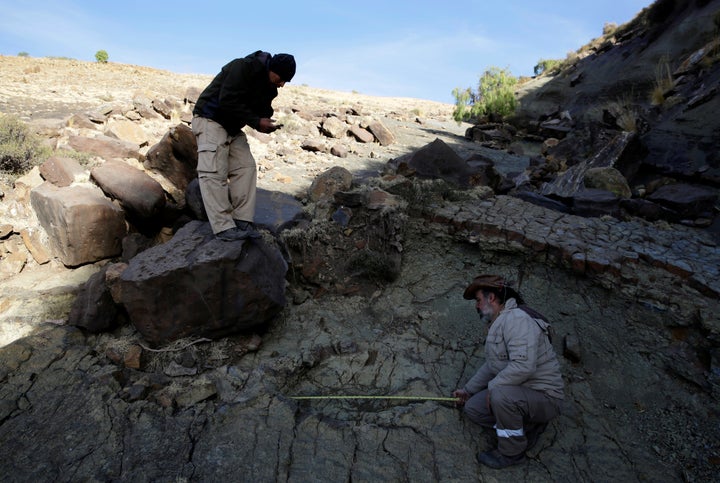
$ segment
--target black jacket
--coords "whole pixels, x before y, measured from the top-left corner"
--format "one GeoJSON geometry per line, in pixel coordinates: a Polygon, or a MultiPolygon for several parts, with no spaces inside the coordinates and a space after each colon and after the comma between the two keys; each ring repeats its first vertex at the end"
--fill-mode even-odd
{"type": "Polygon", "coordinates": [[[278,94],[277,88],[270,82],[268,64],[271,54],[261,51],[257,51],[245,57],[236,59],[223,66],[222,70],[205,89],[201,94],[193,111],[194,115],[211,119],[223,126],[229,135],[234,136],[247,124],[257,130],[260,118],[269,118],[273,115],[272,101],[278,94]]]}

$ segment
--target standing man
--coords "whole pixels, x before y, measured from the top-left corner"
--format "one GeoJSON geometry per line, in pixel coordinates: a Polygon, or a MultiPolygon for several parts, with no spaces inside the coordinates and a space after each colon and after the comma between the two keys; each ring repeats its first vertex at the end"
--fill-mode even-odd
{"type": "Polygon", "coordinates": [[[476,310],[490,321],[485,346],[485,362],[464,387],[453,392],[464,412],[472,421],[485,427],[495,428],[498,441],[497,449],[480,453],[477,457],[480,463],[493,468],[502,468],[523,462],[525,458],[525,451],[533,446],[549,421],[560,414],[563,398],[563,382],[558,361],[550,340],[549,325],[543,316],[528,307],[522,306],[522,298],[502,277],[495,275],[480,275],[474,279],[464,292],[464,299],[476,301],[476,310]]]}
{"type": "Polygon", "coordinates": [[[257,167],[242,128],[247,125],[263,133],[270,133],[280,128],[271,118],[273,114],[272,101],[278,94],[278,89],[291,80],[296,70],[296,64],[293,56],[288,54],[271,54],[261,51],[257,51],[245,57],[227,63],[201,94],[193,111],[192,129],[196,137],[198,148],[198,176],[203,203],[214,234],[222,240],[233,241],[260,237],[253,225],[256,200],[257,167]]]}

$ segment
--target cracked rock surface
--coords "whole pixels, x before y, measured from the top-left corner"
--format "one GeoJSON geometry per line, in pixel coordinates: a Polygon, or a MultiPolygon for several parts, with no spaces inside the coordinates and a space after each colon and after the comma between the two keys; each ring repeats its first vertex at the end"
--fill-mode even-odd
{"type": "Polygon", "coordinates": [[[88,337],[72,327],[49,325],[45,330],[0,349],[0,421],[0,447],[13,458],[2,458],[0,468],[5,481],[472,481],[483,480],[564,481],[680,481],[689,477],[709,482],[718,441],[718,416],[712,395],[666,369],[663,353],[673,344],[666,332],[672,314],[588,278],[522,255],[521,250],[486,248],[428,228],[426,220],[410,220],[402,273],[393,284],[369,297],[328,295],[289,306],[264,333],[174,346],[165,351],[143,349],[142,370],[113,363],[108,354],[122,350],[117,341],[140,344],[127,326],[115,334],[88,337]],[[500,472],[479,466],[474,455],[493,446],[493,436],[463,418],[450,402],[389,399],[295,400],[298,395],[428,396],[447,397],[481,365],[484,329],[471,304],[461,298],[466,281],[478,273],[492,271],[521,277],[521,290],[528,301],[554,322],[557,335],[574,334],[582,343],[582,363],[560,358],[566,385],[566,409],[542,436],[526,463],[500,472]]]}

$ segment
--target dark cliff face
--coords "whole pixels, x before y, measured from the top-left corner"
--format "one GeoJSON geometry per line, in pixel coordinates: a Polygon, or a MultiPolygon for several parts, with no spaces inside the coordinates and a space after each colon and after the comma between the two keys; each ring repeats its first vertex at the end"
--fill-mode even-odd
{"type": "Polygon", "coordinates": [[[572,120],[572,129],[566,135],[578,149],[578,157],[583,158],[593,154],[606,141],[608,131],[628,130],[637,132],[643,148],[641,153],[644,170],[639,175],[652,173],[716,187],[720,186],[720,158],[717,147],[720,142],[720,118],[716,114],[720,103],[720,0],[659,0],[638,14],[636,18],[584,47],[567,59],[559,72],[544,74],[521,86],[518,92],[520,107],[513,121],[531,133],[541,131],[540,126],[544,120],[562,113],[572,120]]]}

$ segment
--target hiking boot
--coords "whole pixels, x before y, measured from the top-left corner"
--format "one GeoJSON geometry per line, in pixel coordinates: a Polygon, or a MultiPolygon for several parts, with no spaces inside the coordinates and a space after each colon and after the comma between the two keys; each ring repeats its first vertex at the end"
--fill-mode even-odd
{"type": "Polygon", "coordinates": [[[526,431],[527,444],[526,451],[527,451],[534,447],[538,441],[540,436],[545,430],[547,427],[548,423],[541,423],[535,425],[526,431]]]}
{"type": "Polygon", "coordinates": [[[239,241],[247,239],[249,237],[249,233],[236,227],[225,230],[216,234],[216,237],[224,241],[239,241]]]}
{"type": "Polygon", "coordinates": [[[262,236],[256,228],[252,222],[242,220],[238,220],[234,219],[236,227],[243,231],[247,232],[249,238],[259,238],[262,236]]]}
{"type": "Polygon", "coordinates": [[[499,469],[518,464],[524,462],[526,458],[524,453],[514,456],[506,456],[502,454],[496,449],[479,453],[477,456],[478,461],[482,464],[492,468],[499,469]]]}

